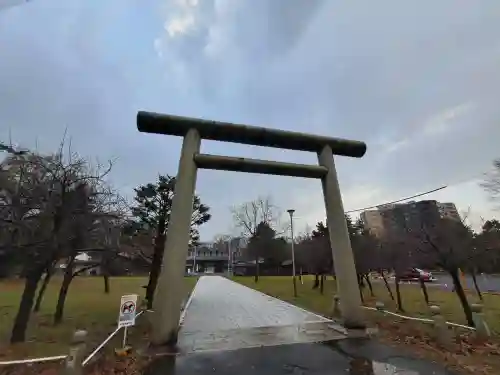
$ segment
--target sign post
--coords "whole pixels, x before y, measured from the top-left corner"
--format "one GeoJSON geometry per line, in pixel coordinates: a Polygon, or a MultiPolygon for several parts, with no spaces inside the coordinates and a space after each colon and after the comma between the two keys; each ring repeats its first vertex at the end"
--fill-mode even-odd
{"type": "Polygon", "coordinates": [[[135,325],[135,322],[137,310],[137,305],[138,295],[134,294],[135,295],[125,295],[121,297],[118,325],[119,328],[124,327],[123,348],[125,348],[127,343],[127,331],[129,326],[135,325]]]}

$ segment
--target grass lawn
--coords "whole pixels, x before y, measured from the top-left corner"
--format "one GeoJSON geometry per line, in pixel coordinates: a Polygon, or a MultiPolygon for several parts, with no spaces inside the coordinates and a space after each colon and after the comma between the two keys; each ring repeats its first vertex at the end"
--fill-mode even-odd
{"type": "MultiPolygon", "coordinates": [[[[305,276],[303,285],[297,279],[298,295],[295,299],[293,295],[292,282],[290,277],[261,277],[258,283],[255,283],[253,277],[234,277],[233,280],[267,294],[289,302],[323,315],[330,315],[333,295],[336,294],[336,284],[332,277],[327,277],[323,296],[316,290],[312,290],[313,276],[305,276]]],[[[456,294],[430,285],[428,289],[430,303],[440,306],[443,314],[449,321],[465,324],[464,314],[456,294]]],[[[430,316],[420,286],[404,284],[401,287],[403,303],[407,315],[425,317],[430,316]]],[[[483,294],[483,301],[485,316],[491,328],[496,334],[500,334],[500,295],[483,294]]],[[[367,286],[364,292],[366,306],[373,306],[377,300],[384,302],[387,310],[396,311],[396,303],[392,301],[384,285],[378,282],[373,283],[375,297],[371,297],[367,286]]],[[[470,303],[480,303],[479,299],[475,293],[469,292],[468,296],[470,303]]],[[[394,285],[390,285],[395,295],[394,285]]]]}
{"type": "MultiPolygon", "coordinates": [[[[379,339],[387,344],[399,347],[403,345],[415,355],[426,358],[430,360],[442,362],[448,367],[464,374],[500,374],[500,300],[500,295],[485,294],[483,302],[485,317],[495,335],[486,342],[478,342],[469,336],[465,335],[466,331],[456,330],[460,338],[454,351],[445,353],[442,349],[438,348],[431,337],[432,326],[428,324],[413,322],[383,315],[377,312],[366,310],[366,318],[370,325],[381,327],[379,339]]],[[[294,298],[291,277],[261,277],[257,284],[252,277],[234,277],[233,280],[247,286],[322,315],[328,316],[331,312],[333,297],[336,292],[336,284],[332,277],[328,277],[325,283],[324,294],[320,294],[319,290],[312,290],[313,276],[305,276],[303,285],[297,279],[298,296],[294,298]]],[[[435,287],[429,286],[428,291],[431,304],[435,304],[441,307],[441,311],[448,321],[465,324],[465,318],[459,301],[455,293],[435,287]]],[[[419,285],[401,285],[403,303],[406,310],[405,315],[424,317],[430,316],[419,285]]],[[[365,301],[365,306],[374,306],[377,300],[385,302],[386,309],[397,312],[396,303],[392,301],[383,283],[373,283],[375,297],[371,297],[367,286],[364,291],[365,301]]],[[[468,292],[468,298],[471,303],[479,303],[479,299],[475,293],[468,292]]],[[[391,286],[395,295],[393,282],[391,286]]]]}
{"type": "MultiPolygon", "coordinates": [[[[86,329],[89,336],[89,350],[93,350],[103,339],[117,327],[117,323],[120,300],[121,296],[127,294],[138,294],[140,298],[144,296],[146,290],[141,287],[147,283],[147,279],[142,277],[115,277],[110,279],[110,294],[104,294],[103,280],[101,277],[77,277],[71,284],[65,307],[64,322],[56,327],[52,324],[53,313],[56,305],[61,278],[53,279],[47,289],[40,312],[32,315],[26,337],[26,343],[9,345],[10,332],[23,288],[23,280],[9,280],[0,282],[0,359],[13,358],[22,358],[66,354],[69,342],[73,332],[77,329],[86,329]]],[[[130,328],[131,343],[135,336],[144,333],[146,319],[139,317],[136,327],[130,328]]],[[[195,277],[186,277],[185,292],[187,296],[197,282],[195,277]]],[[[120,332],[113,343],[107,345],[108,349],[121,346],[121,336],[120,332]]]]}

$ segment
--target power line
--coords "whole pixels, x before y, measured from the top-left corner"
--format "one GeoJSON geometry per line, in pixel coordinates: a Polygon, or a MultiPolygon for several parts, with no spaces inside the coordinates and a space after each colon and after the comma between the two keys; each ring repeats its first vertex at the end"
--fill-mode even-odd
{"type": "Polygon", "coordinates": [[[361,211],[363,211],[380,207],[380,206],[389,205],[397,203],[411,199],[425,195],[444,189],[450,186],[446,185],[445,185],[438,188],[433,189],[422,193],[417,194],[407,197],[392,201],[381,204],[366,207],[352,210],[346,211],[346,213],[353,213],[361,211]]]}
{"type": "Polygon", "coordinates": [[[476,179],[480,176],[484,176],[484,172],[475,176],[450,184],[441,186],[437,188],[403,198],[388,202],[356,209],[345,211],[346,214],[350,213],[354,213],[358,212],[377,208],[381,206],[394,204],[405,201],[415,198],[430,194],[447,188],[453,186],[472,181],[476,179]]]}

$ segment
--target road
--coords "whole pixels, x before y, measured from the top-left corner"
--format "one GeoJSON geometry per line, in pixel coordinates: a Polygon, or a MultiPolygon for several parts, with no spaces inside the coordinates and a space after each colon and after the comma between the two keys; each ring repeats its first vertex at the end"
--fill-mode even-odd
{"type": "MultiPolygon", "coordinates": [[[[477,278],[478,285],[481,291],[483,292],[500,293],[500,275],[478,275],[477,278]]],[[[453,288],[453,283],[451,278],[448,274],[435,274],[436,281],[427,284],[428,286],[439,287],[451,291],[453,288]]],[[[474,289],[474,286],[472,278],[470,275],[466,275],[465,280],[466,284],[465,287],[472,290],[474,289]]],[[[413,284],[417,284],[417,282],[409,282],[413,284]]]]}
{"type": "MultiPolygon", "coordinates": [[[[496,275],[478,275],[477,278],[478,285],[481,291],[486,292],[500,292],[500,276],[496,275]]],[[[445,274],[436,275],[437,280],[435,284],[441,284],[441,286],[445,288],[450,290],[453,288],[453,284],[452,280],[450,276],[445,274]]],[[[465,277],[466,287],[470,289],[474,288],[472,277],[466,275],[465,277]]]]}
{"type": "Polygon", "coordinates": [[[200,374],[228,375],[236,373],[240,375],[283,375],[288,374],[317,375],[455,375],[434,364],[413,357],[408,353],[383,345],[372,339],[348,339],[342,327],[328,319],[218,276],[202,276],[186,306],[186,311],[179,334],[179,352],[175,355],[160,356],[153,360],[145,371],[144,375],[191,375],[200,374]]]}

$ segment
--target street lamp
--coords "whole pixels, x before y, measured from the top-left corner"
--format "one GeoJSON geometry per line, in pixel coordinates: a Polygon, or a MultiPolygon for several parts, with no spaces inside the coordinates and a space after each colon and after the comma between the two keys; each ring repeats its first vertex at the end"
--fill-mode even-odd
{"type": "Polygon", "coordinates": [[[291,242],[292,262],[292,275],[293,285],[294,297],[297,297],[296,275],[295,261],[294,242],[293,219],[293,215],[295,211],[294,209],[290,209],[286,211],[288,212],[290,217],[291,231],[291,242]]]}
{"type": "Polygon", "coordinates": [[[229,277],[232,277],[233,275],[233,265],[232,252],[231,243],[231,239],[230,237],[227,241],[228,257],[228,273],[229,277]]]}

